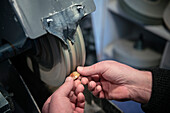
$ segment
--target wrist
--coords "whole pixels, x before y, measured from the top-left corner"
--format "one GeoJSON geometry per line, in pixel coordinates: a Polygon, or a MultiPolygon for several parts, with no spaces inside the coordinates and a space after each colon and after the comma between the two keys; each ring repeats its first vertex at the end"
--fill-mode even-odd
{"type": "Polygon", "coordinates": [[[145,104],[146,103],[150,100],[152,89],[152,73],[148,71],[138,71],[135,76],[136,76],[134,81],[132,85],[130,87],[132,88],[130,88],[131,90],[130,93],[131,91],[130,95],[132,96],[130,96],[132,100],[137,102],[145,104]]]}

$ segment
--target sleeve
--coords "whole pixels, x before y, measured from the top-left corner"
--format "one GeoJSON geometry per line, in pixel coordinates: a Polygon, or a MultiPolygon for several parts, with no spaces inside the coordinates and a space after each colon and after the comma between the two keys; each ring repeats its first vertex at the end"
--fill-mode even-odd
{"type": "Polygon", "coordinates": [[[156,69],[151,70],[152,74],[152,92],[151,97],[148,103],[147,104],[143,104],[142,107],[143,111],[147,113],[170,113],[170,103],[169,105],[170,99],[170,70],[167,70],[158,68],[156,69]]]}

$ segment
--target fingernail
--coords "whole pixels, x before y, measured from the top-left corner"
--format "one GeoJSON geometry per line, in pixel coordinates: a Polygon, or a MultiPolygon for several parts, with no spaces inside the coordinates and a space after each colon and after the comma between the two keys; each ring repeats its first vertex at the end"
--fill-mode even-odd
{"type": "Polygon", "coordinates": [[[71,77],[67,77],[65,81],[67,82],[73,80],[73,78],[71,77]]]}
{"type": "Polygon", "coordinates": [[[78,66],[77,70],[82,71],[83,69],[83,67],[79,66],[78,66]]]}

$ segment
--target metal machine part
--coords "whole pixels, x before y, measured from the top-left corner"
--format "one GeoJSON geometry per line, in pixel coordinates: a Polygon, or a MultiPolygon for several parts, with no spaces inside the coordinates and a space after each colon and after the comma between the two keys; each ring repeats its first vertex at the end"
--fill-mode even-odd
{"type": "Polygon", "coordinates": [[[10,4],[8,0],[1,0],[0,8],[1,6],[0,13],[1,16],[0,21],[0,62],[1,62],[6,59],[10,58],[19,54],[31,48],[31,44],[29,43],[26,44],[27,37],[26,37],[21,24],[18,20],[18,18],[10,4]]]}
{"type": "Polygon", "coordinates": [[[24,81],[20,74],[16,71],[15,67],[11,64],[10,60],[6,60],[6,61],[0,63],[0,99],[0,113],[36,113],[40,113],[40,110],[35,101],[32,94],[31,93],[24,81]]]}
{"type": "MultiPolygon", "coordinates": [[[[40,51],[38,55],[34,56],[35,59],[38,64],[39,72],[41,80],[50,86],[57,86],[61,85],[64,81],[66,76],[70,74],[71,72],[75,70],[77,66],[86,64],[85,63],[85,48],[84,41],[80,27],[78,26],[77,30],[74,36],[75,41],[74,45],[70,40],[67,39],[67,42],[69,47],[66,46],[61,42],[54,36],[48,35],[47,37],[41,38],[38,40],[37,45],[39,42],[39,51],[40,51]]],[[[33,67],[33,60],[31,60],[31,57],[28,57],[27,60],[28,65],[31,70],[34,71],[35,71],[33,67]]]]}
{"type": "Polygon", "coordinates": [[[147,47],[147,48],[140,49],[138,48],[134,48],[134,46],[135,42],[133,41],[122,39],[118,39],[120,40],[115,40],[114,42],[109,45],[108,46],[106,49],[105,55],[108,56],[113,59],[118,61],[129,65],[136,68],[143,69],[144,69],[157,66],[160,64],[161,58],[161,54],[147,47]],[[111,53],[109,52],[112,51],[111,53]]]}
{"type": "MultiPolygon", "coordinates": [[[[95,9],[95,5],[93,1],[94,0],[9,0],[11,1],[11,3],[16,11],[18,16],[28,37],[31,37],[29,38],[34,39],[38,37],[43,35],[43,34],[47,33],[46,30],[51,33],[55,35],[58,34],[57,36],[60,38],[64,38],[62,37],[65,31],[70,32],[69,34],[73,35],[76,30],[76,25],[80,19],[88,14],[92,13],[95,9]],[[53,23],[52,25],[50,24],[51,27],[47,28],[46,23],[52,22],[53,23]],[[43,23],[45,24],[44,29],[42,24],[43,23]],[[57,30],[57,31],[54,30],[58,29],[57,30]],[[42,19],[42,23],[41,22],[42,19]]],[[[65,39],[64,39],[65,41],[67,40],[65,39]]]]}
{"type": "Polygon", "coordinates": [[[165,23],[165,24],[170,31],[170,19],[169,21],[170,15],[170,1],[169,3],[165,10],[163,15],[163,19],[165,23]]]}
{"type": "Polygon", "coordinates": [[[170,42],[169,40],[166,44],[164,52],[164,55],[162,56],[163,58],[162,57],[163,60],[161,62],[160,68],[169,69],[170,69],[170,62],[169,64],[170,60],[170,42]]]}
{"type": "MultiPolygon", "coordinates": [[[[85,61],[85,48],[84,42],[80,28],[78,25],[78,23],[82,18],[95,10],[95,6],[93,0],[56,0],[23,0],[8,0],[10,1],[3,0],[3,5],[2,7],[6,10],[0,10],[3,16],[2,27],[3,32],[1,36],[9,43],[2,44],[4,45],[0,47],[0,61],[1,61],[7,58],[10,58],[32,48],[32,51],[35,51],[31,56],[35,58],[38,65],[40,69],[39,71],[41,80],[49,85],[53,86],[57,86],[63,82],[65,78],[70,72],[75,70],[76,66],[80,65],[84,65],[85,61]],[[8,21],[5,21],[6,19],[13,23],[17,29],[17,33],[14,38],[7,32],[15,31],[15,29],[11,29],[7,30],[6,24],[8,24],[8,21]],[[40,38],[44,36],[48,36],[49,37],[40,38]],[[6,13],[10,15],[5,16],[6,13]],[[34,39],[34,40],[27,39],[29,38],[34,39]]],[[[28,56],[28,62],[29,68],[33,70],[32,62],[28,56]]]]}
{"type": "Polygon", "coordinates": [[[24,52],[32,48],[32,44],[31,44],[30,40],[26,42],[23,42],[23,39],[22,41],[14,44],[15,45],[8,43],[4,44],[0,46],[0,62],[1,62],[7,59],[15,56],[22,53],[23,52],[24,52]]]}
{"type": "Polygon", "coordinates": [[[83,17],[89,14],[95,10],[95,6],[93,0],[56,0],[23,0],[2,0],[0,6],[1,6],[0,15],[1,13],[0,24],[0,31],[1,29],[0,38],[0,47],[1,45],[0,52],[1,50],[0,58],[0,62],[4,60],[12,57],[24,52],[28,50],[32,47],[31,43],[27,43],[28,38],[35,39],[40,37],[48,32],[56,36],[61,39],[64,43],[66,45],[68,45],[67,41],[68,37],[74,44],[74,40],[73,36],[76,31],[78,23],[83,17]],[[49,23],[51,19],[48,18],[50,18],[54,19],[54,21],[50,23],[49,31],[45,25],[43,25],[43,20],[47,20],[49,23]],[[57,29],[57,32],[53,32],[56,31],[57,29]],[[2,42],[5,41],[5,43],[2,42]]]}
{"type": "Polygon", "coordinates": [[[6,113],[11,112],[10,107],[8,102],[2,94],[0,91],[0,112],[2,113],[6,113]]]}
{"type": "Polygon", "coordinates": [[[164,9],[165,9],[169,1],[170,0],[120,0],[119,2],[121,7],[125,12],[129,14],[143,24],[162,24],[162,21],[164,9]]]}
{"type": "MultiPolygon", "coordinates": [[[[35,102],[24,81],[33,76],[37,77],[40,82],[46,87],[46,84],[50,86],[58,86],[62,84],[66,76],[76,69],[76,67],[80,65],[84,65],[85,61],[85,47],[84,40],[82,35],[81,30],[78,24],[81,19],[95,10],[95,6],[93,0],[2,0],[0,5],[1,7],[0,12],[1,16],[0,21],[0,31],[1,29],[0,38],[0,62],[10,58],[22,53],[24,57],[27,55],[27,63],[32,72],[36,71],[34,64],[37,64],[38,70],[40,77],[35,74],[31,72],[32,75],[26,74],[27,78],[22,79],[22,77],[14,72],[14,70],[9,70],[10,75],[12,79],[9,86],[14,89],[13,91],[15,95],[13,96],[18,96],[22,108],[27,112],[40,112],[35,102]],[[27,89],[22,92],[23,85],[27,89]],[[18,79],[22,81],[21,85],[16,79],[18,79]],[[32,107],[34,109],[29,109],[32,107]]],[[[17,68],[19,66],[24,67],[23,65],[26,64],[26,60],[24,60],[24,63],[19,59],[15,65],[17,68]]],[[[30,71],[27,66],[26,65],[26,70],[30,71]]],[[[34,85],[34,89],[39,93],[34,85]]],[[[21,75],[24,76],[25,72],[21,75]]],[[[13,64],[16,61],[12,61],[13,64]]],[[[41,90],[46,88],[40,88],[41,90]]],[[[40,87],[38,84],[38,88],[40,87]]]]}
{"type": "Polygon", "coordinates": [[[42,19],[42,21],[43,25],[46,30],[47,31],[52,34],[56,36],[61,39],[64,43],[64,44],[68,45],[67,39],[71,40],[72,42],[73,43],[74,43],[74,39],[73,35],[75,32],[76,31],[79,20],[85,15],[84,6],[80,5],[75,5],[68,7],[69,8],[63,10],[63,11],[56,13],[53,14],[49,16],[42,19]]]}

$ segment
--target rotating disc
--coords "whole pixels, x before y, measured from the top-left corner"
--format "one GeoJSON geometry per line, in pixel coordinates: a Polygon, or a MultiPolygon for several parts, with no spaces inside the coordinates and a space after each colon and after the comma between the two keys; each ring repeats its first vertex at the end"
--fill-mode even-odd
{"type": "MultiPolygon", "coordinates": [[[[74,36],[75,41],[74,45],[70,40],[66,40],[68,41],[68,49],[63,43],[62,44],[60,40],[53,36],[51,37],[44,37],[46,38],[41,40],[46,43],[42,43],[40,40],[40,48],[44,48],[42,49],[41,49],[38,56],[36,56],[37,62],[39,66],[40,77],[43,82],[50,86],[60,86],[64,81],[67,75],[68,75],[73,71],[75,70],[77,66],[82,65],[84,65],[85,61],[85,48],[84,41],[80,27],[78,25],[77,31],[74,36]],[[48,66],[45,65],[48,64],[48,66]],[[40,59],[42,60],[37,60],[40,59]]],[[[31,59],[28,56],[27,60],[28,66],[34,72],[31,59]]]]}
{"type": "Polygon", "coordinates": [[[58,42],[56,42],[54,37],[53,39],[54,39],[53,41],[51,37],[50,41],[50,45],[51,44],[54,57],[52,58],[56,59],[56,64],[49,70],[44,70],[42,66],[40,66],[40,74],[41,80],[48,84],[48,85],[53,86],[62,84],[66,76],[67,70],[70,67],[68,66],[67,66],[65,62],[66,62],[66,59],[64,59],[64,55],[61,44],[59,41],[58,44],[54,44],[58,42]]]}
{"type": "Polygon", "coordinates": [[[164,9],[166,8],[167,4],[170,1],[168,0],[120,0],[119,2],[121,7],[125,12],[131,16],[144,24],[153,24],[157,25],[158,24],[162,24],[162,20],[164,9]]]}
{"type": "Polygon", "coordinates": [[[78,25],[77,33],[79,38],[78,37],[79,41],[79,44],[78,42],[79,46],[77,47],[81,47],[81,51],[80,49],[81,53],[81,58],[80,56],[81,60],[80,59],[81,63],[80,65],[84,65],[85,63],[86,55],[85,44],[84,40],[81,29],[78,25]]]}

